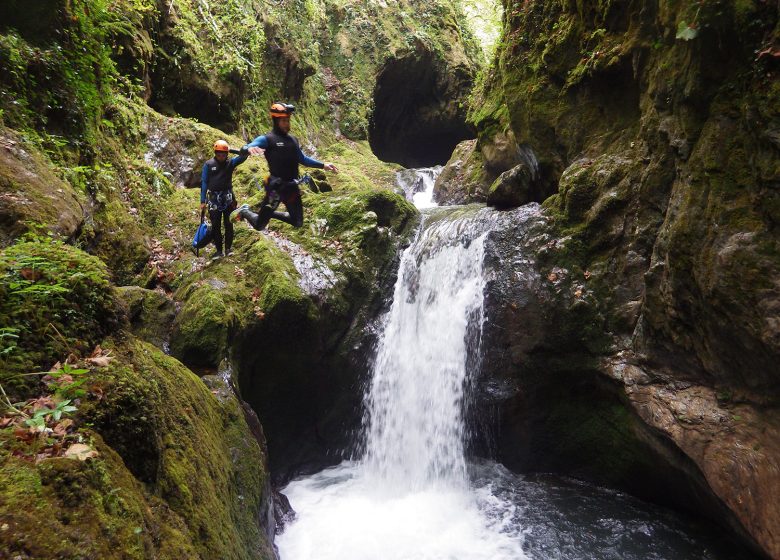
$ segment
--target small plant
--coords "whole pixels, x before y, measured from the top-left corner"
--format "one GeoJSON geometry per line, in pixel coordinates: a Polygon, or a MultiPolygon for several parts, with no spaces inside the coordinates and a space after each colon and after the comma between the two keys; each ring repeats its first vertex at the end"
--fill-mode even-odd
{"type": "Polygon", "coordinates": [[[24,424],[35,431],[42,432],[46,431],[48,422],[59,422],[64,415],[77,411],[77,407],[70,405],[71,401],[69,398],[55,403],[54,408],[45,407],[35,410],[31,416],[25,420],[24,424]]]}

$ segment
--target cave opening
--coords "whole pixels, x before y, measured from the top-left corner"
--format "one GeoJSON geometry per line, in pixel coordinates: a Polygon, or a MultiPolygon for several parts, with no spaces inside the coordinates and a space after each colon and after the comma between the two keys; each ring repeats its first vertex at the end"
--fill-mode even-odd
{"type": "Polygon", "coordinates": [[[458,142],[476,137],[475,132],[466,122],[466,110],[463,102],[473,83],[473,76],[464,69],[447,70],[429,51],[418,51],[405,57],[388,61],[379,72],[373,96],[374,108],[370,119],[368,133],[370,146],[377,157],[384,161],[397,163],[406,167],[427,167],[446,164],[458,142]]]}

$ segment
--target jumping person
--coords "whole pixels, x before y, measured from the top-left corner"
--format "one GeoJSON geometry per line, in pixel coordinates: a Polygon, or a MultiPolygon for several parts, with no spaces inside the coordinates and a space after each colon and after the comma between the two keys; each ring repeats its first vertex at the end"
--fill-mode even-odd
{"type": "Polygon", "coordinates": [[[217,140],[214,145],[214,157],[206,162],[202,168],[201,187],[201,210],[205,209],[207,205],[207,194],[209,217],[212,225],[213,241],[216,247],[216,252],[212,255],[212,259],[222,258],[223,254],[223,242],[221,226],[223,220],[225,227],[225,254],[232,255],[233,225],[229,218],[231,211],[236,207],[236,203],[232,188],[232,176],[235,168],[246,160],[249,154],[248,150],[242,149],[240,155],[228,160],[229,144],[224,140],[217,140]]]}
{"type": "Polygon", "coordinates": [[[244,147],[253,155],[264,154],[268,163],[270,175],[265,184],[265,196],[261,204],[260,214],[252,212],[248,205],[242,205],[231,214],[231,222],[245,219],[257,230],[264,229],[272,217],[298,228],[303,225],[303,207],[298,183],[299,165],[324,169],[328,171],[339,172],[333,163],[324,163],[304,155],[296,138],[290,134],[290,117],[296,108],[292,104],[275,103],[271,106],[270,113],[273,124],[273,130],[256,138],[244,147]],[[276,210],[281,201],[285,204],[287,212],[280,212],[276,210]]]}

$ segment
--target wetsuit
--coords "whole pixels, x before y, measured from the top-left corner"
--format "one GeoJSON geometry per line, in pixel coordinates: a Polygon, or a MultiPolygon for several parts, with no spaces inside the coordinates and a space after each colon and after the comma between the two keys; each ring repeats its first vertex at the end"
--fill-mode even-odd
{"type": "Polygon", "coordinates": [[[295,136],[275,130],[253,139],[245,148],[257,147],[263,148],[271,176],[265,186],[265,194],[260,213],[246,212],[242,215],[255,229],[262,230],[273,217],[297,227],[301,227],[303,223],[303,208],[300,191],[297,181],[299,173],[299,164],[320,169],[325,166],[322,162],[304,155],[295,136]],[[284,202],[287,212],[276,211],[279,202],[284,202]]]}
{"type": "Polygon", "coordinates": [[[241,155],[220,163],[214,158],[207,161],[203,166],[201,180],[201,203],[206,203],[208,194],[208,202],[209,216],[212,226],[213,241],[218,253],[222,253],[222,245],[223,241],[221,225],[224,221],[225,229],[225,253],[230,252],[233,239],[233,225],[229,219],[230,212],[235,208],[236,203],[232,188],[232,176],[235,168],[246,160],[249,154],[243,150],[241,155]]]}

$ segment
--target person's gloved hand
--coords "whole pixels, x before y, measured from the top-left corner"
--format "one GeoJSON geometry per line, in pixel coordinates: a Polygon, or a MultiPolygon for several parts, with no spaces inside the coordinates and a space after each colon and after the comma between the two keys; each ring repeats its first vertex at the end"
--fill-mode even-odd
{"type": "Polygon", "coordinates": [[[243,156],[247,156],[250,154],[250,150],[247,145],[245,145],[240,148],[239,155],[243,157],[243,156]]]}

